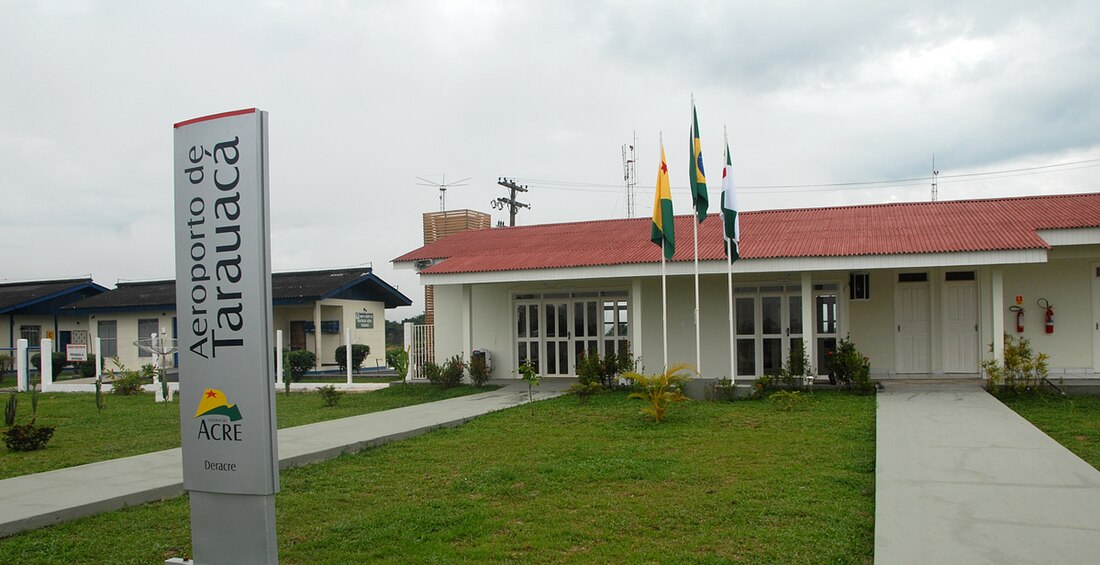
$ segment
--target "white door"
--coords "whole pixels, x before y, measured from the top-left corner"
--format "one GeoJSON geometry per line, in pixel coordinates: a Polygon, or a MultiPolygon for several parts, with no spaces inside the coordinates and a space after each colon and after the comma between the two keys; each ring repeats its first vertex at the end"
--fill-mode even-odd
{"type": "Polygon", "coordinates": [[[544,303],[544,315],[545,354],[542,374],[548,376],[563,376],[571,373],[570,358],[569,303],[544,303]]]}
{"type": "Polygon", "coordinates": [[[905,282],[897,285],[895,312],[897,327],[897,362],[896,372],[904,374],[926,373],[930,371],[930,311],[929,287],[927,283],[905,282]]]}
{"type": "Polygon", "coordinates": [[[963,282],[945,282],[943,289],[944,338],[944,369],[946,373],[977,373],[979,352],[977,309],[977,283],[972,281],[963,282]]]}

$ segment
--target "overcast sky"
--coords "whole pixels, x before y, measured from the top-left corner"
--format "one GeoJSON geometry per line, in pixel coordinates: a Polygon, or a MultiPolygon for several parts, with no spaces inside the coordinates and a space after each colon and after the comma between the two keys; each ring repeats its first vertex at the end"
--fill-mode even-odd
{"type": "Polygon", "coordinates": [[[440,210],[439,191],[416,180],[471,180],[447,191],[447,209],[478,209],[508,220],[488,203],[505,193],[496,178],[513,176],[531,187],[517,222],[523,225],[627,216],[621,148],[637,133],[637,217],[651,216],[659,134],[663,133],[678,214],[690,213],[686,174],[691,96],[696,100],[713,204],[719,200],[724,126],[728,132],[742,209],[749,210],[928,200],[934,153],[941,200],[1100,191],[1100,2],[700,2],[220,2],[6,1],[0,4],[0,160],[2,281],[87,276],[110,288],[118,281],[173,277],[172,124],[181,120],[253,106],[270,112],[272,260],[275,271],[370,265],[415,302],[386,316],[396,320],[423,310],[421,289],[413,272],[393,269],[389,260],[422,244],[421,213],[440,210]]]}

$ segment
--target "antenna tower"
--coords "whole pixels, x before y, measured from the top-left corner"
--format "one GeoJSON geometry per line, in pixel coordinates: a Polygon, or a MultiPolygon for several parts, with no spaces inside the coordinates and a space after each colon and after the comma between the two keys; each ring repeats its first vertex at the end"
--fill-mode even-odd
{"type": "Polygon", "coordinates": [[[442,175],[442,181],[438,182],[433,181],[420,177],[415,178],[421,182],[416,183],[417,185],[434,187],[438,189],[440,193],[440,212],[446,212],[445,197],[447,189],[457,187],[468,185],[469,177],[449,183],[446,182],[445,172],[442,175]]]}
{"type": "Polygon", "coordinates": [[[938,176],[939,172],[935,166],[935,157],[933,153],[932,158],[932,173],[931,198],[932,202],[937,201],[938,197],[938,176]]]}
{"type": "Polygon", "coordinates": [[[635,214],[636,188],[637,182],[635,172],[637,136],[635,131],[633,135],[632,143],[628,145],[623,145],[622,149],[624,178],[624,182],[626,190],[626,198],[627,218],[634,218],[635,214]]]}

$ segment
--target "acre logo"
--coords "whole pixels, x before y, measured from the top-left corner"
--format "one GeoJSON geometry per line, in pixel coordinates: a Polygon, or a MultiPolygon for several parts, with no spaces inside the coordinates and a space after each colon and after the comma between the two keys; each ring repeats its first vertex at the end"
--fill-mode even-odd
{"type": "Polygon", "coordinates": [[[197,438],[213,441],[241,441],[241,424],[242,416],[236,404],[229,404],[226,396],[221,390],[206,388],[196,410],[195,418],[201,418],[197,438]]]}

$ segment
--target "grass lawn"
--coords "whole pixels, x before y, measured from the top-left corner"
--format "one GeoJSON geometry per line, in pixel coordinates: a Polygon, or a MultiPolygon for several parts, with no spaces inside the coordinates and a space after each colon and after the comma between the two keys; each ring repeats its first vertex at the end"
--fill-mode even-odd
{"type": "Polygon", "coordinates": [[[1000,400],[1071,451],[1096,468],[1100,470],[1100,396],[1077,396],[1063,397],[1050,395],[1034,396],[1005,394],[1001,396],[1000,400]]]}
{"type": "MultiPolygon", "coordinates": [[[[664,425],[643,421],[638,412],[642,404],[618,393],[599,395],[582,407],[575,398],[562,398],[489,414],[460,426],[283,473],[277,508],[280,561],[288,564],[392,562],[815,563],[871,563],[873,554],[875,398],[818,392],[806,409],[784,413],[768,402],[688,403],[674,407],[664,425]]],[[[190,551],[188,506],[185,497],[70,522],[0,540],[0,563],[152,563],[190,551]]]]}
{"type": "MultiPolygon", "coordinates": [[[[100,414],[96,410],[94,393],[40,393],[36,424],[57,427],[46,449],[30,452],[11,452],[0,446],[0,479],[155,451],[179,447],[179,402],[155,404],[152,394],[126,396],[106,395],[106,406],[100,414]]],[[[492,390],[467,386],[445,389],[430,385],[394,385],[375,392],[343,394],[335,408],[323,408],[317,392],[293,392],[288,396],[280,391],[276,396],[278,428],[290,427],[492,390]]],[[[29,423],[31,411],[29,393],[18,393],[18,423],[29,423]]],[[[7,402],[7,394],[1,394],[0,402],[7,402]]]]}

